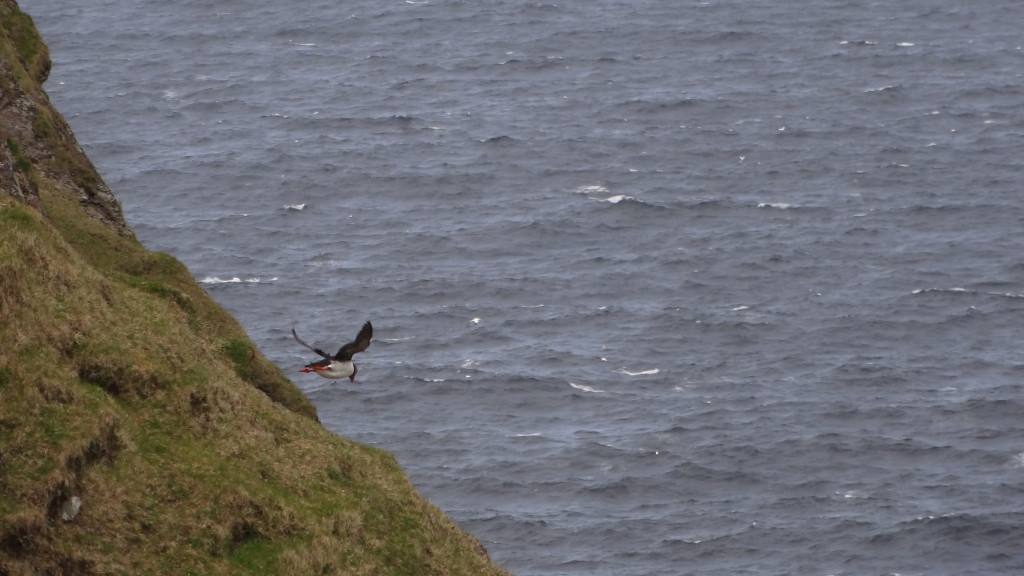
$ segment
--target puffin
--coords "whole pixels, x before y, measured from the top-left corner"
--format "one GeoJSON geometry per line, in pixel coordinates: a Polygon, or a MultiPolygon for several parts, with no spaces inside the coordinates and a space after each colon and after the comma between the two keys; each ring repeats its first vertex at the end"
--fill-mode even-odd
{"type": "Polygon", "coordinates": [[[373,331],[371,323],[368,321],[364,323],[354,341],[344,344],[334,356],[330,356],[321,349],[312,347],[301,339],[292,327],[292,333],[295,340],[300,344],[322,357],[322,360],[308,364],[298,372],[308,373],[312,372],[322,377],[330,379],[338,379],[348,377],[350,382],[354,382],[357,371],[357,367],[352,360],[353,355],[366,350],[371,342],[373,331]]]}

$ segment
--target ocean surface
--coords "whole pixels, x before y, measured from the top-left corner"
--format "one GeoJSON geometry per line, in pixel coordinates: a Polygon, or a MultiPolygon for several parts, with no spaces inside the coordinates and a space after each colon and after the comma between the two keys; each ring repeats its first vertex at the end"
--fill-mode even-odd
{"type": "Polygon", "coordinates": [[[759,1],[571,0],[556,3],[485,0],[220,1],[22,0],[49,45],[54,64],[46,89],[119,199],[144,245],[177,256],[317,406],[324,425],[342,435],[394,452],[422,494],[482,540],[494,560],[517,575],[1021,575],[1024,564],[1024,3],[860,0],[759,1]],[[366,319],[375,324],[375,344],[359,357],[358,381],[330,381],[295,371],[314,357],[290,338],[291,327],[312,344],[332,349],[353,338],[366,319]]]}

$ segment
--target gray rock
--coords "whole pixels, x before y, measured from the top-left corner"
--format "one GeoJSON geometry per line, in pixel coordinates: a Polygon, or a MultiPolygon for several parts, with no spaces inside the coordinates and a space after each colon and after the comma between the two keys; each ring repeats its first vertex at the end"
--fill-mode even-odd
{"type": "Polygon", "coordinates": [[[63,503],[61,510],[61,518],[65,521],[72,521],[79,513],[82,506],[82,500],[77,496],[73,496],[63,503]]]}

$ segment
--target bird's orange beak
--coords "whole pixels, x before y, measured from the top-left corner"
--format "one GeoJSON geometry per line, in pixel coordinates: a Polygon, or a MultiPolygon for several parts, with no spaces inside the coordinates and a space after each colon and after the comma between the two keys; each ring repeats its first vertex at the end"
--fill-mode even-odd
{"type": "Polygon", "coordinates": [[[299,370],[299,372],[306,373],[310,373],[311,371],[310,369],[306,368],[299,370]]]}

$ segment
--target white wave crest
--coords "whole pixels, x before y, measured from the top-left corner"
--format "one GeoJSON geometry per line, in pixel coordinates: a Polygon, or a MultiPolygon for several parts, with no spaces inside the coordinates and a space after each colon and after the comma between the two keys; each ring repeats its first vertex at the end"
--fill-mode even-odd
{"type": "Polygon", "coordinates": [[[615,204],[617,204],[624,201],[635,200],[635,198],[631,196],[625,195],[619,194],[621,195],[616,195],[606,198],[600,200],[600,201],[615,204]]]}
{"type": "Polygon", "coordinates": [[[239,277],[233,277],[228,279],[224,279],[214,276],[208,276],[198,281],[202,284],[214,284],[237,283],[260,283],[273,282],[279,279],[276,277],[267,279],[263,279],[259,277],[251,277],[243,279],[239,277]]]}
{"type": "Polygon", "coordinates": [[[616,371],[619,373],[630,376],[651,375],[658,374],[661,370],[657,368],[636,372],[632,372],[623,368],[621,368],[616,371]]]}
{"type": "Polygon", "coordinates": [[[931,292],[967,292],[967,289],[960,287],[955,287],[953,288],[921,288],[913,290],[911,294],[919,294],[931,292]]]}
{"type": "Polygon", "coordinates": [[[578,187],[575,191],[577,193],[587,194],[602,193],[607,193],[608,191],[607,187],[597,184],[595,185],[587,185],[578,187]]]}
{"type": "Polygon", "coordinates": [[[586,392],[597,393],[601,393],[604,391],[586,385],[578,384],[570,382],[569,384],[572,388],[586,392]]]}

